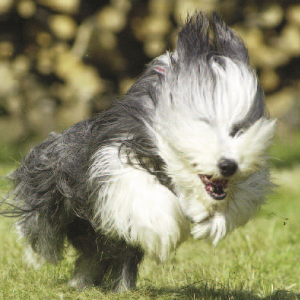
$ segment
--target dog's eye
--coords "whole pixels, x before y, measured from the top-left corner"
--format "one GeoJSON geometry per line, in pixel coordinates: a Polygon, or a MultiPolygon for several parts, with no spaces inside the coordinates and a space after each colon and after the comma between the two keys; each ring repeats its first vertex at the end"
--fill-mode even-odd
{"type": "Polygon", "coordinates": [[[234,137],[238,137],[242,135],[245,131],[246,129],[242,127],[238,126],[234,126],[231,132],[230,131],[230,136],[234,138],[234,137]]]}

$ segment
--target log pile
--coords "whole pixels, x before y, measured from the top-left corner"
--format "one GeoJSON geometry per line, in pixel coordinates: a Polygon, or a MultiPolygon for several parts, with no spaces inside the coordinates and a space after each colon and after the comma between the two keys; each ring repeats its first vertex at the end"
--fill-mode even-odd
{"type": "Polygon", "coordinates": [[[0,6],[0,143],[21,143],[31,137],[37,136],[43,138],[52,130],[62,130],[77,122],[109,107],[114,99],[125,93],[150,60],[175,46],[178,27],[187,14],[197,9],[219,11],[224,18],[244,39],[249,49],[251,62],[258,70],[261,82],[265,90],[271,114],[281,117],[289,127],[296,130],[300,128],[299,82],[300,78],[300,4],[295,0],[271,2],[265,0],[248,2],[235,0],[134,0],[108,0],[104,1],[80,0],[2,0],[0,6]],[[292,111],[294,118],[288,118],[292,111]]]}

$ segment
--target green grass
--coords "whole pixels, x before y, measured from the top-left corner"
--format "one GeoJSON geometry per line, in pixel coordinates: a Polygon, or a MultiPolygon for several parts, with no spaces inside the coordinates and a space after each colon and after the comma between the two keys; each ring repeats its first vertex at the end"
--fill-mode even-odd
{"type": "MultiPolygon", "coordinates": [[[[56,266],[47,264],[36,270],[26,265],[22,258],[24,243],[18,240],[10,219],[0,218],[0,299],[73,299],[206,299],[300,299],[300,267],[299,263],[300,245],[300,208],[298,204],[300,192],[300,167],[289,168],[274,172],[278,182],[282,184],[268,200],[268,204],[263,207],[255,219],[229,236],[216,247],[202,241],[189,240],[181,246],[169,262],[161,266],[146,258],[141,266],[136,290],[117,295],[110,292],[91,287],[81,290],[70,288],[67,284],[72,275],[75,254],[69,250],[64,261],[56,266]]],[[[4,182],[0,182],[0,195],[5,193],[9,188],[4,182]]],[[[0,165],[0,173],[5,174],[13,167],[0,165]]]]}
{"type": "Polygon", "coordinates": [[[275,136],[272,147],[270,153],[272,163],[274,167],[282,169],[283,168],[291,168],[296,164],[300,164],[300,130],[299,132],[284,136],[283,135],[275,136]]]}

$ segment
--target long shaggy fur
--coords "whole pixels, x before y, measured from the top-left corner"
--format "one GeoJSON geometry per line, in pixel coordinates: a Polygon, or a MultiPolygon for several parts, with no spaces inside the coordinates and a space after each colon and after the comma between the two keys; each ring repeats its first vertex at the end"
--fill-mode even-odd
{"type": "Polygon", "coordinates": [[[29,257],[36,257],[38,261],[46,260],[54,263],[62,259],[66,238],[78,252],[74,277],[69,284],[80,287],[90,284],[102,285],[108,277],[116,290],[123,290],[135,286],[138,266],[146,252],[158,261],[164,261],[190,234],[199,239],[209,238],[215,244],[238,226],[244,225],[264,202],[264,195],[271,189],[266,152],[273,136],[274,121],[268,119],[265,111],[264,96],[254,71],[248,66],[248,54],[244,43],[215,13],[209,18],[205,13],[199,12],[188,18],[178,36],[178,44],[175,52],[162,55],[153,61],[121,101],[111,109],[93,118],[80,122],[61,134],[52,133],[49,138],[30,151],[12,177],[15,185],[11,204],[19,218],[17,225],[20,234],[27,241],[29,248],[29,257]],[[214,33],[214,40],[209,39],[210,25],[214,33]]]}

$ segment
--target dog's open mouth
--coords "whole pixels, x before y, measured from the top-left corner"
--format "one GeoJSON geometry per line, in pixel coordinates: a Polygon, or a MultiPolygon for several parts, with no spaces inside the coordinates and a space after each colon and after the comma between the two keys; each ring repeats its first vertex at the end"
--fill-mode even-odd
{"type": "Polygon", "coordinates": [[[228,180],[226,179],[221,180],[219,179],[213,180],[209,180],[213,177],[210,175],[205,175],[199,174],[200,179],[201,179],[205,186],[206,190],[206,191],[210,196],[216,200],[222,200],[226,197],[227,193],[225,192],[225,188],[226,190],[228,184],[228,180]]]}

